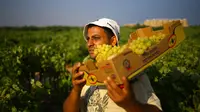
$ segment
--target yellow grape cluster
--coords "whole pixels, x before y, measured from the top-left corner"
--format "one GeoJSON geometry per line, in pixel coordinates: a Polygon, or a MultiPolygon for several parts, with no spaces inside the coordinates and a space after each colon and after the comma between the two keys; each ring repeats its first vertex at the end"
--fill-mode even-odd
{"type": "Polygon", "coordinates": [[[164,39],[166,35],[162,33],[158,33],[157,35],[150,36],[149,39],[157,43],[158,43],[163,39],[164,39]]]}
{"type": "Polygon", "coordinates": [[[99,62],[106,60],[111,56],[115,54],[117,54],[121,51],[119,46],[115,46],[113,47],[110,45],[102,44],[104,45],[98,45],[94,51],[94,53],[96,56],[96,61],[99,62]]]}
{"type": "Polygon", "coordinates": [[[160,34],[149,36],[151,37],[139,37],[135,40],[131,40],[133,41],[129,44],[129,48],[135,53],[139,55],[143,54],[145,51],[146,50],[153,45],[157,44],[158,43],[164,38],[165,38],[165,34],[159,33],[160,34]]]}
{"type": "Polygon", "coordinates": [[[132,41],[129,45],[129,47],[134,53],[135,51],[135,53],[140,55],[144,53],[144,51],[155,43],[155,42],[148,38],[142,37],[144,38],[137,38],[137,39],[132,41]]]}

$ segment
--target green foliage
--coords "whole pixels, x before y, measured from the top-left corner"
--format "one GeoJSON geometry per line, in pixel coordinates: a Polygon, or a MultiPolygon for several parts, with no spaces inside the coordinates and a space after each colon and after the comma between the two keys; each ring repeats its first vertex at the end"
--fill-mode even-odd
{"type": "Polygon", "coordinates": [[[186,37],[186,40],[183,42],[177,47],[154,63],[153,66],[146,70],[147,73],[150,77],[154,88],[161,101],[163,108],[165,111],[176,112],[194,112],[199,111],[200,99],[199,94],[200,96],[200,88],[199,84],[200,80],[200,47],[198,43],[200,42],[200,35],[196,35],[199,34],[199,30],[197,30],[192,34],[189,32],[187,30],[191,31],[193,29],[191,26],[191,29],[186,27],[186,35],[191,35],[186,37]]]}
{"type": "MultiPolygon", "coordinates": [[[[71,76],[65,69],[66,64],[72,65],[74,62],[82,61],[84,57],[88,55],[82,33],[82,28],[74,27],[63,27],[59,26],[45,27],[38,27],[30,26],[32,27],[11,28],[13,27],[0,28],[0,111],[5,112],[9,111],[14,112],[27,112],[48,111],[55,112],[62,111],[62,105],[71,90],[71,76]]],[[[184,29],[187,36],[186,40],[173,50],[161,58],[145,71],[149,76],[154,89],[160,99],[164,111],[169,112],[196,112],[200,110],[200,32],[200,26],[192,26],[184,29]]],[[[139,26],[135,27],[121,27],[121,37],[120,46],[127,42],[130,33],[143,26],[139,26]]],[[[153,28],[155,30],[161,28],[153,28]]]]}
{"type": "Polygon", "coordinates": [[[0,38],[8,41],[1,41],[0,60],[0,106],[1,112],[10,111],[16,112],[43,111],[47,110],[52,111],[62,111],[62,104],[69,92],[71,88],[71,78],[69,73],[65,71],[65,64],[72,64],[83,59],[83,55],[86,54],[86,48],[82,44],[81,33],[79,29],[68,31],[56,34],[58,35],[52,35],[52,32],[44,31],[32,32],[24,31],[18,32],[12,31],[10,32],[15,32],[11,38],[11,36],[12,34],[4,32],[7,37],[0,37],[0,38]],[[19,36],[15,39],[15,35],[24,35],[32,38],[21,37],[19,36]],[[19,43],[15,43],[13,44],[11,39],[19,40],[19,43]],[[51,39],[48,38],[51,36],[51,39]],[[34,39],[34,35],[36,36],[34,39]]]}

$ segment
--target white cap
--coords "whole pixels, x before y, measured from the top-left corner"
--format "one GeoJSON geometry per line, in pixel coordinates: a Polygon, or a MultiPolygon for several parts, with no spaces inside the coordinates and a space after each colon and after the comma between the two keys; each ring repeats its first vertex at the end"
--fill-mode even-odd
{"type": "Polygon", "coordinates": [[[91,22],[85,25],[83,32],[84,36],[84,39],[87,40],[86,37],[87,36],[86,33],[87,35],[88,25],[92,24],[95,25],[102,27],[105,27],[111,29],[111,30],[117,38],[116,37],[117,41],[117,45],[119,45],[120,36],[119,32],[120,34],[120,28],[116,21],[115,21],[111,19],[106,18],[103,18],[99,19],[97,21],[91,22]]]}

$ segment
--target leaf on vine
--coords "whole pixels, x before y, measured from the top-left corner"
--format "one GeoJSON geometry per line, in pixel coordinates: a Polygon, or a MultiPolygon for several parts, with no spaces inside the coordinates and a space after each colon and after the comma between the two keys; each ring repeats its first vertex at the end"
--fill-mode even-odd
{"type": "Polygon", "coordinates": [[[20,88],[15,84],[12,85],[13,89],[15,89],[16,91],[20,91],[20,88]]]}
{"type": "Polygon", "coordinates": [[[17,63],[20,64],[21,64],[21,62],[18,56],[17,57],[17,63]]]}
{"type": "Polygon", "coordinates": [[[182,73],[183,73],[187,70],[186,69],[185,67],[177,67],[177,71],[178,70],[182,73]]]}
{"type": "Polygon", "coordinates": [[[12,112],[17,112],[17,110],[15,106],[12,106],[12,112]]]}
{"type": "Polygon", "coordinates": [[[3,97],[6,92],[8,88],[5,88],[1,93],[1,97],[3,97]]]}
{"type": "Polygon", "coordinates": [[[42,83],[40,81],[36,81],[36,86],[40,87],[41,89],[42,87],[42,83]]]}

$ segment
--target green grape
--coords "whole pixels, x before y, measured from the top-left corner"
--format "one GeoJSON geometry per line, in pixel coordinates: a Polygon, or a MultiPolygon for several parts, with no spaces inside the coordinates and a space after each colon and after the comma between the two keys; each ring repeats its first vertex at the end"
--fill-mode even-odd
{"type": "Polygon", "coordinates": [[[135,52],[136,54],[140,55],[144,53],[144,50],[140,49],[136,49],[135,52]]]}
{"type": "Polygon", "coordinates": [[[139,49],[138,55],[139,54],[140,55],[144,53],[144,50],[143,49],[139,49]]]}
{"type": "Polygon", "coordinates": [[[151,41],[149,41],[147,42],[146,43],[147,48],[151,46],[151,41]]]}
{"type": "Polygon", "coordinates": [[[140,43],[138,46],[139,49],[142,49],[144,45],[143,43],[140,43]]]}
{"type": "Polygon", "coordinates": [[[130,48],[132,49],[136,49],[137,47],[137,46],[133,44],[130,48]]]}
{"type": "Polygon", "coordinates": [[[148,49],[147,48],[147,46],[143,45],[142,48],[144,50],[148,49]]]}

